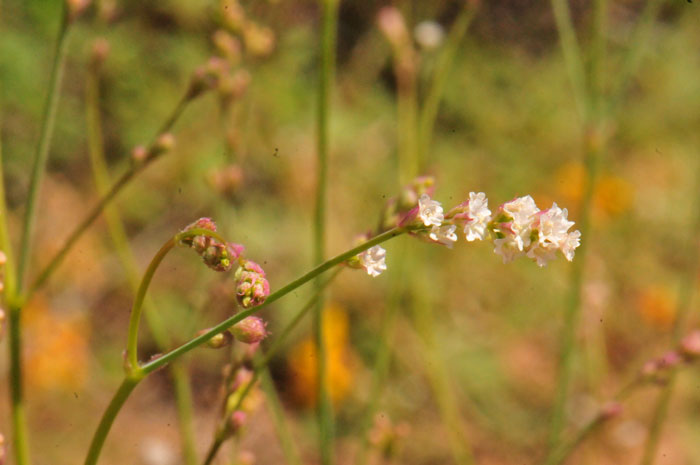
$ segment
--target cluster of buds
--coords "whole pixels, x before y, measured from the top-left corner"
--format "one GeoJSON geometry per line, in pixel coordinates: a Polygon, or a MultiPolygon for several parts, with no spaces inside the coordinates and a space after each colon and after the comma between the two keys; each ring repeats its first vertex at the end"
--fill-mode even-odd
{"type": "MultiPolygon", "coordinates": [[[[235,263],[243,253],[244,247],[239,244],[229,242],[223,243],[214,238],[202,235],[190,237],[181,240],[181,244],[191,248],[201,256],[205,264],[212,269],[219,272],[230,271],[235,263]]],[[[195,229],[205,229],[214,232],[217,230],[214,222],[209,218],[201,218],[189,225],[182,231],[185,232],[195,229]]]]}
{"type": "Polygon", "coordinates": [[[173,150],[175,146],[175,137],[170,133],[162,133],[150,147],[148,148],[142,145],[138,145],[131,150],[131,160],[133,164],[138,165],[149,162],[158,157],[173,150]]]}
{"type": "Polygon", "coordinates": [[[255,411],[260,402],[260,392],[256,390],[256,386],[250,384],[255,382],[253,372],[245,366],[239,364],[234,368],[231,366],[226,367],[224,387],[226,392],[224,409],[225,417],[222,425],[223,431],[223,436],[228,437],[239,436],[247,423],[249,415],[255,411]]]}
{"type": "Polygon", "coordinates": [[[242,260],[240,265],[235,273],[234,277],[236,284],[236,297],[239,304],[244,308],[250,308],[262,304],[270,294],[270,286],[265,276],[265,272],[260,265],[250,260],[242,260]]]}
{"type": "Polygon", "coordinates": [[[273,51],[275,44],[275,34],[271,29],[258,23],[247,16],[241,4],[236,0],[222,0],[220,9],[222,25],[230,32],[242,38],[247,52],[256,57],[263,57],[268,55],[273,51]]]}
{"type": "MultiPolygon", "coordinates": [[[[503,262],[507,263],[520,256],[526,256],[532,259],[541,267],[556,257],[556,252],[560,251],[569,262],[573,260],[575,250],[580,244],[580,234],[579,230],[569,231],[575,223],[567,219],[568,211],[554,204],[548,210],[540,210],[529,195],[501,204],[494,216],[488,206],[488,199],[483,192],[470,192],[468,199],[445,213],[441,203],[433,199],[434,181],[429,177],[420,177],[403,189],[398,197],[390,199],[387,203],[380,222],[380,232],[396,227],[405,228],[410,234],[428,242],[443,245],[451,248],[458,239],[458,230],[463,233],[466,241],[491,240],[494,245],[494,252],[502,257],[503,262]]],[[[377,276],[386,269],[386,251],[377,245],[346,261],[349,267],[364,268],[370,276],[377,276]]],[[[358,245],[370,239],[370,233],[360,237],[358,245]]]]}
{"type": "Polygon", "coordinates": [[[257,344],[267,337],[268,333],[266,329],[267,324],[262,318],[254,316],[248,316],[231,327],[231,333],[236,340],[248,344],[257,344]]]}
{"type": "Polygon", "coordinates": [[[694,362],[700,358],[700,330],[695,330],[682,339],[679,346],[676,350],[669,351],[659,358],[646,362],[642,367],[640,375],[643,380],[659,384],[663,384],[667,383],[673,371],[684,365],[694,362]]]}

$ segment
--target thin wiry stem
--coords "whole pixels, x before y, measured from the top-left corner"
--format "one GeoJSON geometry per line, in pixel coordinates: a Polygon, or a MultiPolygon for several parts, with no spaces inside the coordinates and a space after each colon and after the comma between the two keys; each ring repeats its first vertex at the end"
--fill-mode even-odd
{"type": "Polygon", "coordinates": [[[419,118],[418,133],[418,166],[422,169],[431,146],[432,136],[440,104],[455,58],[458,49],[476,13],[476,7],[474,3],[470,3],[462,8],[451,29],[438,59],[429,89],[419,118]]]}
{"type": "MultiPolygon", "coordinates": [[[[318,173],[316,193],[316,203],[313,238],[313,259],[315,264],[323,263],[325,252],[326,232],[327,174],[328,168],[330,103],[334,77],[337,17],[339,0],[320,0],[322,14],[321,47],[321,54],[319,70],[317,123],[317,145],[318,173]]],[[[328,389],[326,345],[323,332],[323,310],[324,302],[323,295],[320,295],[314,308],[313,330],[317,356],[318,415],[319,433],[319,449],[322,465],[329,465],[333,463],[333,448],[334,424],[332,406],[328,389]]],[[[316,282],[317,289],[321,289],[320,277],[316,282]]]]}
{"type": "Polygon", "coordinates": [[[150,155],[140,163],[135,163],[117,179],[109,190],[88,213],[69,236],[59,250],[39,274],[27,293],[27,298],[43,286],[77,241],[89,227],[101,214],[104,209],[131,180],[155,160],[161,156],[163,152],[153,150],[156,143],[157,137],[169,131],[182,114],[187,105],[194,98],[188,91],[179,102],[159,130],[147,150],[150,155]]]}
{"type": "MultiPolygon", "coordinates": [[[[672,345],[677,345],[681,340],[687,326],[687,322],[691,309],[695,278],[700,267],[700,242],[697,236],[697,232],[700,227],[700,203],[694,202],[692,206],[696,209],[694,213],[693,223],[688,230],[687,242],[685,246],[687,260],[687,265],[680,284],[678,302],[672,336],[672,345]]],[[[666,418],[677,374],[674,370],[662,392],[654,409],[649,433],[641,462],[642,465],[652,465],[659,445],[663,425],[666,418]]],[[[696,200],[700,194],[700,162],[696,169],[696,186],[694,190],[696,200]]]]}
{"type": "MultiPolygon", "coordinates": [[[[99,112],[99,69],[96,63],[88,71],[86,87],[86,104],[87,130],[90,160],[95,184],[100,195],[104,195],[109,188],[110,180],[104,155],[101,120],[99,112]]],[[[193,424],[193,412],[190,387],[186,371],[179,363],[173,363],[170,368],[173,381],[175,401],[180,429],[184,457],[186,465],[195,465],[197,461],[193,424]]],[[[136,294],[139,284],[139,270],[135,257],[130,248],[121,217],[114,205],[105,206],[104,213],[110,235],[132,289],[136,294]]],[[[165,351],[170,345],[165,326],[152,300],[147,298],[144,304],[146,321],[159,350],[165,351]]]]}

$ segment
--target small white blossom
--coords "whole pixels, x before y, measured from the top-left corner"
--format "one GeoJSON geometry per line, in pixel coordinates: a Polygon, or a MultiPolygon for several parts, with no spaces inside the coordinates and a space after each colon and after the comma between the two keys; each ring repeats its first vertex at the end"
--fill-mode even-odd
{"type": "Polygon", "coordinates": [[[563,254],[568,261],[572,261],[574,256],[574,251],[580,244],[580,238],[581,234],[579,230],[575,230],[567,235],[566,239],[561,243],[560,248],[563,254]]]}
{"type": "Polygon", "coordinates": [[[417,25],[414,30],[414,37],[417,43],[423,48],[429,50],[435,49],[442,44],[444,37],[444,29],[440,24],[434,21],[426,20],[417,25]]]}
{"type": "Polygon", "coordinates": [[[431,231],[429,235],[430,239],[441,244],[445,245],[449,248],[452,248],[453,244],[457,241],[457,234],[455,233],[456,225],[447,225],[437,226],[433,225],[431,231]]]}
{"type": "Polygon", "coordinates": [[[378,245],[372,247],[359,254],[360,262],[370,276],[375,277],[377,276],[387,269],[385,262],[386,250],[378,245]]]}
{"type": "Polygon", "coordinates": [[[548,262],[555,259],[556,255],[555,253],[557,249],[554,247],[544,247],[539,245],[539,243],[534,243],[527,253],[527,257],[535,260],[538,266],[542,267],[546,266],[548,262]]]}
{"type": "Polygon", "coordinates": [[[494,239],[494,253],[501,256],[504,264],[512,261],[523,253],[511,238],[503,238],[499,239],[494,239]]]}
{"type": "Polygon", "coordinates": [[[529,227],[534,220],[534,216],[539,210],[531,196],[527,194],[527,196],[517,198],[509,202],[506,202],[502,207],[503,211],[513,219],[514,229],[523,229],[529,227]]]}
{"type": "Polygon", "coordinates": [[[466,236],[466,240],[470,242],[478,239],[482,241],[485,237],[488,223],[491,219],[491,212],[488,208],[488,200],[483,192],[478,193],[470,192],[469,199],[467,207],[469,220],[464,227],[464,232],[466,236]]]}
{"type": "Polygon", "coordinates": [[[555,248],[558,247],[566,241],[568,236],[568,231],[575,222],[568,221],[567,216],[568,214],[567,209],[560,209],[555,202],[551,208],[538,214],[532,229],[538,229],[538,239],[541,246],[546,246],[553,245],[555,248]]]}
{"type": "Polygon", "coordinates": [[[418,215],[426,227],[427,226],[440,226],[444,218],[443,209],[440,202],[431,199],[427,194],[423,194],[419,199],[419,210],[418,215]]]}

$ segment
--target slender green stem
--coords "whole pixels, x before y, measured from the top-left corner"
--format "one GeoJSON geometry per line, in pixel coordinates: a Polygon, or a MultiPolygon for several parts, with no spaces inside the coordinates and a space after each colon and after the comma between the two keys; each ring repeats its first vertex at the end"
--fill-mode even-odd
{"type": "Polygon", "coordinates": [[[381,394],[384,387],[390,362],[396,323],[398,319],[402,292],[405,288],[406,256],[405,244],[400,244],[397,256],[397,262],[395,266],[395,271],[392,275],[392,291],[387,303],[387,307],[383,314],[377,342],[377,347],[372,366],[370,389],[367,403],[358,435],[361,439],[356,461],[356,465],[365,465],[367,461],[370,442],[368,433],[370,429],[381,399],[381,394]]]}
{"type": "Polygon", "coordinates": [[[17,283],[19,292],[23,290],[25,275],[31,253],[32,238],[36,220],[36,206],[48,158],[48,154],[51,142],[60,93],[60,89],[71,27],[71,23],[68,19],[67,12],[64,11],[59,30],[52,68],[50,73],[48,93],[43,115],[40,135],[36,151],[27,201],[18,267],[17,283]]]}
{"type": "Polygon", "coordinates": [[[266,404],[272,415],[272,419],[279,438],[284,455],[289,465],[301,465],[303,464],[290,430],[285,418],[283,408],[273,382],[268,367],[263,367],[260,373],[260,384],[266,398],[266,404]]]}
{"type": "MultiPolygon", "coordinates": [[[[692,308],[694,285],[700,263],[700,241],[698,241],[697,232],[700,227],[700,203],[693,201],[692,206],[695,210],[685,246],[687,261],[686,269],[680,284],[677,307],[672,336],[672,342],[675,347],[680,342],[687,327],[687,321],[692,308]]],[[[645,446],[641,463],[643,465],[653,465],[660,440],[663,425],[665,421],[677,375],[675,370],[671,374],[669,381],[663,389],[655,406],[649,433],[645,446]]],[[[696,169],[696,183],[695,190],[697,199],[700,194],[700,162],[696,169]]]]}
{"type": "Polygon", "coordinates": [[[423,167],[431,145],[433,131],[439,108],[453,63],[458,49],[476,13],[476,8],[474,4],[470,3],[461,9],[459,15],[452,26],[449,34],[437,61],[431,84],[419,119],[418,134],[419,149],[418,154],[418,161],[419,171],[423,167]]]}
{"type": "Polygon", "coordinates": [[[92,440],[85,460],[84,465],[96,465],[106,438],[117,415],[133,390],[140,381],[140,378],[126,377],[116,392],[104,413],[97,428],[92,440]]]}
{"type": "Polygon", "coordinates": [[[203,465],[210,465],[214,459],[224,442],[224,438],[217,435],[214,440],[204,460],[203,465]]]}
{"type": "Polygon", "coordinates": [[[26,465],[30,463],[26,415],[23,401],[21,353],[21,308],[12,304],[9,309],[9,332],[10,376],[10,388],[12,412],[13,440],[13,449],[17,465],[26,465]]]}
{"type": "Polygon", "coordinates": [[[201,236],[213,237],[223,243],[227,242],[221,236],[214,232],[209,230],[196,228],[176,235],[167,241],[155,255],[147,267],[136,294],[132,308],[130,317],[127,341],[126,357],[129,374],[130,373],[139,371],[138,355],[138,335],[144,299],[148,288],[153,277],[157,269],[169,251],[173,249],[182,240],[190,237],[201,236]]]}
{"type": "MultiPolygon", "coordinates": [[[[325,254],[326,234],[325,230],[327,193],[327,181],[329,142],[329,129],[331,98],[334,76],[337,17],[339,0],[320,0],[322,12],[321,53],[319,70],[317,124],[317,143],[318,173],[316,195],[316,205],[313,238],[313,259],[315,264],[323,263],[325,254]]],[[[326,344],[323,333],[323,311],[324,301],[322,293],[317,300],[314,311],[313,332],[317,355],[318,416],[319,432],[319,448],[322,465],[329,465],[333,463],[333,447],[334,425],[332,405],[328,389],[326,344]]],[[[315,282],[318,290],[322,289],[322,283],[319,277],[315,282]]]]}
{"type": "MultiPolygon", "coordinates": [[[[11,300],[15,297],[16,289],[15,263],[13,257],[12,244],[10,238],[8,226],[8,211],[4,183],[4,167],[2,149],[2,141],[0,137],[0,249],[5,255],[6,261],[3,267],[3,275],[4,293],[7,300],[11,300]]],[[[0,127],[2,126],[0,118],[0,127]]]]}
{"type": "MultiPolygon", "coordinates": [[[[104,154],[101,121],[99,110],[99,67],[95,64],[88,70],[86,90],[86,105],[87,129],[90,159],[94,181],[100,195],[105,195],[109,188],[110,181],[104,154]]],[[[178,415],[184,457],[186,465],[196,465],[197,461],[193,424],[192,397],[186,370],[179,364],[173,364],[170,368],[173,380],[175,401],[178,415]]],[[[136,260],[130,248],[125,230],[119,213],[114,205],[105,206],[104,212],[111,238],[134,293],[138,291],[140,274],[136,260]]],[[[159,349],[164,352],[170,344],[166,329],[152,300],[147,298],[144,306],[145,310],[144,315],[149,328],[159,349]]]]}
{"type": "Polygon", "coordinates": [[[205,343],[214,336],[226,330],[236,323],[271,304],[310,281],[322,273],[373,246],[384,242],[400,235],[407,231],[403,228],[395,228],[376,236],[364,243],[338,255],[326,261],[268,296],[267,300],[261,305],[243,311],[223,321],[205,333],[191,340],[163,355],[142,365],[142,371],[146,374],[150,373],[182,355],[205,343]]]}
{"type": "Polygon", "coordinates": [[[425,369],[442,419],[447,430],[448,440],[452,454],[456,463],[460,465],[470,465],[474,463],[474,458],[469,443],[466,439],[467,435],[459,413],[459,406],[450,382],[449,375],[435,338],[435,323],[431,303],[424,297],[428,291],[424,289],[414,294],[411,303],[415,328],[423,343],[423,348],[421,352],[425,360],[425,369]]]}
{"type": "Polygon", "coordinates": [[[567,0],[551,0],[552,7],[566,66],[573,89],[576,104],[580,113],[585,119],[588,113],[587,104],[587,88],[585,78],[584,64],[572,20],[567,0]]]}
{"type": "MultiPolygon", "coordinates": [[[[562,444],[547,458],[545,465],[561,465],[575,450],[581,444],[604,424],[608,418],[606,412],[601,411],[592,419],[578,431],[572,439],[568,443],[562,444]]],[[[642,378],[636,378],[632,382],[628,384],[613,397],[613,401],[619,403],[625,400],[640,387],[644,385],[642,378]]]]}
{"type": "Polygon", "coordinates": [[[186,95],[178,103],[173,111],[159,130],[146,151],[150,154],[144,161],[134,164],[118,178],[109,190],[88,213],[66,240],[59,250],[39,274],[27,293],[27,299],[37,290],[45,284],[48,279],[63,260],[72,247],[93,222],[97,219],[105,208],[129,182],[133,178],[159,157],[164,152],[153,150],[158,136],[169,131],[184,111],[187,105],[193,98],[186,95]]]}
{"type": "MultiPolygon", "coordinates": [[[[240,393],[235,404],[229,405],[225,398],[222,417],[218,426],[207,457],[211,456],[211,451],[225,441],[225,423],[231,414],[242,407],[243,402],[267,367],[274,356],[278,353],[286,339],[302,320],[305,315],[313,308],[325,289],[335,278],[343,268],[339,268],[328,278],[323,282],[321,288],[316,290],[310,299],[292,319],[282,331],[275,339],[263,357],[257,356],[254,363],[253,372],[253,376],[240,393]]],[[[286,438],[281,438],[287,459],[291,463],[299,463],[298,454],[295,449],[292,455],[287,454],[286,438]]]]}

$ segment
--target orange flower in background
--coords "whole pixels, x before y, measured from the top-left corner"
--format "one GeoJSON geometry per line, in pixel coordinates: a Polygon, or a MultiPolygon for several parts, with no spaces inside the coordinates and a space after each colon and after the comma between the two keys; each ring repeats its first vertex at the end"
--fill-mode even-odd
{"type": "MultiPolygon", "coordinates": [[[[323,336],[327,349],[329,394],[333,403],[337,406],[349,393],[356,361],[349,345],[349,323],[347,314],[341,307],[331,304],[324,309],[323,336]]],[[[312,337],[307,337],[294,346],[289,352],[287,359],[288,372],[290,373],[290,391],[294,400],[303,406],[309,407],[315,404],[317,396],[317,374],[316,367],[317,359],[316,350],[312,337]]]]}
{"type": "MultiPolygon", "coordinates": [[[[614,217],[623,213],[631,208],[634,196],[633,186],[622,177],[606,174],[599,177],[594,193],[593,207],[596,214],[603,217],[614,217]]],[[[570,162],[561,166],[556,175],[556,183],[559,195],[571,209],[579,205],[582,199],[586,174],[584,166],[577,162],[570,162]]]]}
{"type": "Polygon", "coordinates": [[[36,299],[23,310],[25,317],[25,332],[26,350],[25,363],[28,383],[31,387],[42,390],[73,390],[82,388],[87,377],[89,348],[88,343],[89,329],[85,317],[81,314],[72,313],[63,315],[58,315],[51,311],[43,299],[36,299]]]}
{"type": "Polygon", "coordinates": [[[664,330],[669,329],[673,323],[675,316],[676,301],[675,300],[675,294],[666,287],[658,285],[652,285],[639,292],[637,299],[637,309],[642,317],[650,326],[664,330]]]}

